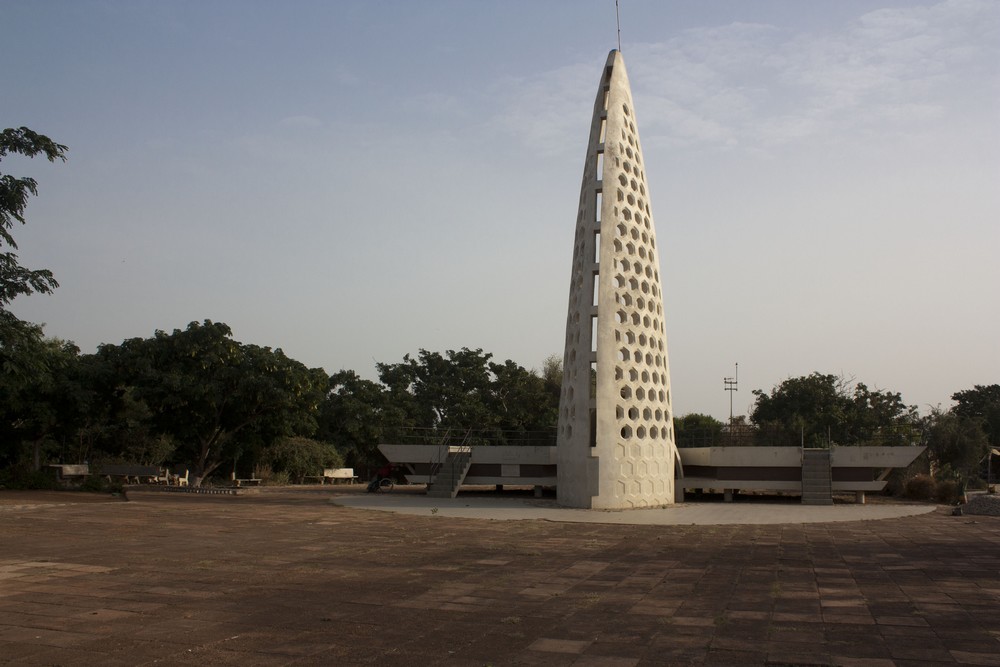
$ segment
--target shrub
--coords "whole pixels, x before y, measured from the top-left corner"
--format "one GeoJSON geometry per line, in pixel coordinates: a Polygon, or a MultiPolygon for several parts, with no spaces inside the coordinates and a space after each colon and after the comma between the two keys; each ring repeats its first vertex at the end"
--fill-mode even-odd
{"type": "Polygon", "coordinates": [[[0,488],[24,490],[52,490],[60,488],[58,483],[53,474],[47,471],[36,471],[24,466],[13,466],[0,472],[0,488]]]}
{"type": "Polygon", "coordinates": [[[286,473],[285,479],[300,483],[305,476],[320,474],[324,467],[341,467],[344,459],[331,444],[301,437],[289,437],[278,440],[265,452],[264,463],[268,465],[277,473],[286,473]]]}
{"type": "Polygon", "coordinates": [[[906,481],[905,488],[905,494],[907,498],[916,500],[929,501],[934,497],[935,485],[933,478],[928,475],[919,474],[906,481]]]}
{"type": "Polygon", "coordinates": [[[939,503],[946,504],[953,504],[959,501],[958,489],[958,485],[956,481],[951,479],[938,481],[936,487],[936,496],[939,503]]]}
{"type": "Polygon", "coordinates": [[[107,484],[105,479],[98,475],[92,475],[87,477],[86,477],[79,487],[81,491],[98,493],[107,491],[107,484]]]}
{"type": "Polygon", "coordinates": [[[270,466],[260,464],[254,467],[253,476],[261,480],[260,484],[264,486],[284,486],[290,484],[290,479],[289,474],[285,471],[273,471],[270,466]]]}

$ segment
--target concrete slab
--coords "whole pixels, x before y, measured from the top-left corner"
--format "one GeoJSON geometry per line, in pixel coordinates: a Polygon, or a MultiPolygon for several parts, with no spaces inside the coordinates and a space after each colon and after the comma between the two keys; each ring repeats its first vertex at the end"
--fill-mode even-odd
{"type": "Polygon", "coordinates": [[[617,511],[585,510],[558,506],[554,501],[514,498],[460,495],[454,499],[431,498],[411,492],[388,492],[375,494],[340,496],[333,501],[342,506],[412,515],[495,520],[538,520],[577,523],[636,525],[760,525],[818,523],[877,520],[919,515],[934,511],[935,506],[923,504],[843,504],[824,506],[806,506],[795,503],[682,503],[667,508],[617,511]]]}

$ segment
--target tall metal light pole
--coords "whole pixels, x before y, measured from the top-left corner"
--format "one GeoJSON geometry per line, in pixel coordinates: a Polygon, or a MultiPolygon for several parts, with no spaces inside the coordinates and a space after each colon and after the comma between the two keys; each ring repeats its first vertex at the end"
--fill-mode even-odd
{"type": "Polygon", "coordinates": [[[738,391],[738,361],[735,365],[735,376],[724,378],[724,390],[730,393],[730,426],[732,427],[734,421],[733,408],[733,392],[738,391]]]}

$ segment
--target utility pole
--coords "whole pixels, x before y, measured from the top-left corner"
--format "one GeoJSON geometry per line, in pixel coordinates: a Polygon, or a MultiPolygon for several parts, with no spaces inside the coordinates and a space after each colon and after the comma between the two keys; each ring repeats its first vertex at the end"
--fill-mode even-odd
{"type": "Polygon", "coordinates": [[[730,426],[732,427],[734,422],[733,407],[733,392],[738,391],[738,361],[735,365],[735,373],[733,377],[724,378],[724,390],[729,392],[730,402],[730,426]]]}

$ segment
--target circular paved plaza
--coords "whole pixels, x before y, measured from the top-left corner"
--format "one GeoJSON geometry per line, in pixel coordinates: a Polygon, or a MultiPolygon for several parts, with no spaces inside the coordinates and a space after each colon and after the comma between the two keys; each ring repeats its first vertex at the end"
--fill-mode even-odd
{"type": "MultiPolygon", "coordinates": [[[[1000,517],[952,516],[947,508],[916,506],[927,513],[878,519],[868,505],[869,516],[810,523],[651,522],[621,523],[616,515],[654,512],[604,513],[616,523],[567,521],[540,516],[507,521],[455,516],[485,501],[461,496],[426,508],[403,494],[376,502],[414,505],[415,513],[364,509],[363,487],[315,487],[230,496],[135,492],[127,500],[73,493],[0,493],[0,664],[39,665],[237,664],[242,665],[884,665],[1000,664],[1000,517]]],[[[775,504],[736,503],[736,510],[772,514],[793,509],[775,504]]],[[[533,507],[561,512],[543,502],[533,507]]]]}

